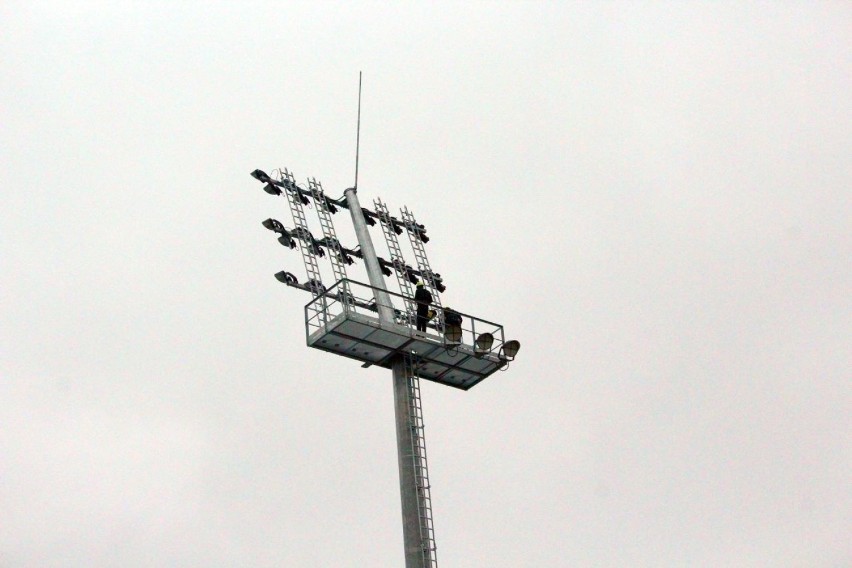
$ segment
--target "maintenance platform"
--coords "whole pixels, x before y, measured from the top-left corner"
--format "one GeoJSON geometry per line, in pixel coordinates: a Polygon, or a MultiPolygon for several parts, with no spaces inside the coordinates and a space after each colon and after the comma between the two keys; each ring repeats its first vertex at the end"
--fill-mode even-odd
{"type": "MultiPolygon", "coordinates": [[[[415,300],[390,291],[384,291],[391,299],[395,322],[383,322],[379,320],[373,286],[343,278],[305,305],[306,334],[308,346],[348,357],[363,362],[365,367],[373,365],[390,369],[397,356],[414,356],[418,362],[417,375],[424,379],[464,390],[469,389],[509,363],[502,350],[504,343],[503,326],[453,310],[462,316],[462,328],[449,331],[450,326],[445,326],[440,311],[428,325],[426,333],[415,330],[415,300]]],[[[299,284],[287,283],[292,286],[303,287],[299,284]]]]}

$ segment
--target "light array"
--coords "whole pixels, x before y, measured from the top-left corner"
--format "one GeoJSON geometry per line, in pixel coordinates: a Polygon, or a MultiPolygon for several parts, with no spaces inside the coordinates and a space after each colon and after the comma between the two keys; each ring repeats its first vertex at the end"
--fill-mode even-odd
{"type": "MultiPolygon", "coordinates": [[[[355,258],[364,259],[358,247],[352,248],[344,246],[334,237],[317,238],[305,227],[286,228],[280,221],[270,218],[262,222],[264,227],[279,234],[278,240],[282,245],[295,250],[297,243],[310,254],[317,257],[325,257],[326,251],[333,252],[339,250],[338,260],[348,265],[352,265],[355,258]]],[[[446,287],[440,274],[432,271],[421,271],[398,259],[387,260],[378,256],[379,263],[384,276],[391,276],[394,270],[409,282],[415,283],[421,280],[432,280],[437,292],[444,292],[446,287]]],[[[297,199],[304,205],[309,205],[315,196],[310,190],[302,188],[285,176],[278,181],[261,170],[257,169],[250,174],[264,185],[263,190],[272,195],[280,195],[285,191],[297,199]]],[[[377,220],[387,222],[393,229],[396,234],[401,235],[406,230],[416,239],[424,243],[429,241],[425,225],[414,222],[401,220],[391,215],[378,213],[362,207],[361,209],[368,225],[375,225],[377,220]]],[[[288,285],[311,291],[325,288],[314,279],[305,285],[299,285],[298,279],[290,272],[281,272],[275,275],[279,280],[288,285]]],[[[331,214],[337,213],[341,208],[348,209],[348,205],[345,199],[334,199],[323,195],[322,200],[317,206],[326,207],[331,214]]]]}

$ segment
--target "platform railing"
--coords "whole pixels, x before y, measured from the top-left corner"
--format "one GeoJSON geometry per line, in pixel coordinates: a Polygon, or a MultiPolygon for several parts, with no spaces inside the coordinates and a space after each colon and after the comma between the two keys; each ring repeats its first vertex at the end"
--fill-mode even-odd
{"type": "MultiPolygon", "coordinates": [[[[373,286],[349,279],[342,279],[317,296],[305,306],[306,333],[308,337],[315,332],[323,328],[340,315],[353,313],[378,318],[378,311],[373,286]]],[[[503,329],[501,325],[453,309],[462,319],[460,342],[452,343],[436,329],[435,322],[446,319],[435,316],[427,325],[427,337],[434,340],[436,335],[451,349],[459,345],[474,347],[477,339],[487,333],[494,337],[490,349],[479,354],[484,355],[489,353],[498,354],[505,341],[503,329]]],[[[395,324],[410,328],[413,334],[416,327],[416,314],[403,308],[408,305],[414,305],[413,299],[392,291],[384,290],[391,303],[388,307],[393,311],[395,324]]],[[[431,308],[438,310],[442,308],[431,308]]]]}

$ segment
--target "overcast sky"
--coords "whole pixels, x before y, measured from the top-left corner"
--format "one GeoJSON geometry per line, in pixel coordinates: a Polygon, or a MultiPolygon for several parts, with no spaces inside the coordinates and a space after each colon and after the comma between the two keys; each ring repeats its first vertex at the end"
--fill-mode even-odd
{"type": "MultiPolygon", "coordinates": [[[[390,373],[305,347],[303,313],[308,294],[280,285],[272,275],[283,268],[305,278],[299,253],[282,248],[259,223],[271,215],[291,226],[284,200],[265,194],[248,172],[288,167],[300,183],[314,175],[334,198],[353,183],[358,72],[364,72],[359,195],[364,206],[380,195],[394,211],[407,204],[430,232],[429,260],[447,282],[444,304],[500,323],[523,344],[517,362],[467,392],[424,382],[423,398],[439,564],[445,568],[730,566],[843,567],[852,565],[852,116],[852,8],[848,2],[319,3],[43,2],[4,0],[0,6],[0,562],[2,568],[103,567],[395,567],[403,559],[390,373]]],[[[355,245],[347,215],[335,216],[342,242],[355,245]]],[[[372,230],[378,250],[386,254],[380,231],[372,230]]],[[[366,280],[362,266],[349,275],[366,280]]]]}

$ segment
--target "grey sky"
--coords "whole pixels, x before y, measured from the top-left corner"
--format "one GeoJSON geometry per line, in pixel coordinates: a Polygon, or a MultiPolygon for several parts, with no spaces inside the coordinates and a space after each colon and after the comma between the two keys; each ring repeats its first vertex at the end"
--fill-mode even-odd
{"type": "MultiPolygon", "coordinates": [[[[303,276],[299,253],[284,250],[259,223],[270,215],[287,221],[285,203],[263,193],[249,171],[288,166],[301,182],[314,175],[334,197],[353,183],[357,71],[365,71],[359,196],[411,208],[430,231],[429,258],[448,283],[444,303],[502,323],[524,346],[512,368],[465,392],[427,383],[422,386],[439,562],[443,567],[684,566],[849,566],[852,562],[852,348],[851,112],[852,8],[845,2],[723,3],[231,3],[53,3],[5,1],[0,8],[0,567],[267,566],[400,566],[402,541],[389,373],[306,348],[302,317],[306,294],[282,286],[271,276],[282,268],[303,276]]],[[[345,217],[334,218],[345,242],[354,242],[345,217]]]]}

